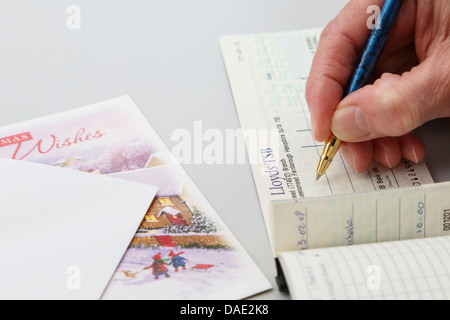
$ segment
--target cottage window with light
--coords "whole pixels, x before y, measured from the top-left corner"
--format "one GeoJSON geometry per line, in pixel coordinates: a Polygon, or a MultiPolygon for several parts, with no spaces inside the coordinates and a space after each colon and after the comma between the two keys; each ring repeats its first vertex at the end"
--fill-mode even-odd
{"type": "Polygon", "coordinates": [[[154,222],[158,221],[155,215],[154,214],[150,214],[145,216],[145,220],[148,222],[154,222]]]}
{"type": "Polygon", "coordinates": [[[173,202],[169,199],[171,198],[165,197],[161,197],[163,198],[159,198],[159,203],[164,206],[171,205],[173,205],[173,202]]]}

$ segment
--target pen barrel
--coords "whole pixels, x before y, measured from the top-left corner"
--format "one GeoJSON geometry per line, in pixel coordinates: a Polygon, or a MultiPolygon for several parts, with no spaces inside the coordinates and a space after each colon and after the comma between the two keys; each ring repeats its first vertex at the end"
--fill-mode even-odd
{"type": "Polygon", "coordinates": [[[363,51],[362,57],[351,78],[344,96],[346,96],[355,91],[363,87],[371,82],[372,75],[386,43],[389,37],[403,1],[401,0],[386,0],[381,8],[379,17],[377,19],[376,24],[363,51]]]}

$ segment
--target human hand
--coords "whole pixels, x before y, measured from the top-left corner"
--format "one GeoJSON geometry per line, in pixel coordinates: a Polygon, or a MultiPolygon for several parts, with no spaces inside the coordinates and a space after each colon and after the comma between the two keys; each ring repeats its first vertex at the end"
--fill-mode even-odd
{"type": "Polygon", "coordinates": [[[383,0],[351,0],[341,12],[323,31],[306,86],[306,97],[310,110],[314,138],[318,141],[325,141],[332,133],[342,140],[341,152],[351,166],[358,172],[365,171],[373,159],[388,167],[395,167],[402,158],[418,163],[425,157],[425,145],[412,131],[426,122],[438,118],[450,116],[450,2],[439,0],[404,0],[393,30],[378,63],[373,76],[375,81],[342,99],[348,81],[352,74],[371,31],[367,26],[368,15],[367,8],[372,5],[382,6],[383,0]]]}

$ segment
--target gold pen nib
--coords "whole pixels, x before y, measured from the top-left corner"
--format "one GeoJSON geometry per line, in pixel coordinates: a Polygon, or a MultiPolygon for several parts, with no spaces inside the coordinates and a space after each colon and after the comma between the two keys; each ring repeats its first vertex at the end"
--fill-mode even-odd
{"type": "Polygon", "coordinates": [[[321,154],[319,163],[316,171],[317,175],[316,177],[316,181],[320,179],[321,176],[323,176],[330,165],[341,144],[341,141],[334,136],[331,136],[325,144],[323,150],[322,154],[321,154]]]}

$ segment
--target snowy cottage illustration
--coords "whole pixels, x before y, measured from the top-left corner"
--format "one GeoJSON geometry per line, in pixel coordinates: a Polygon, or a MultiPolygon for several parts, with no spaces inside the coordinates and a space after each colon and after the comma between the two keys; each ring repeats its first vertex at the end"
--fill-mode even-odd
{"type": "Polygon", "coordinates": [[[161,196],[155,198],[141,225],[141,229],[159,229],[167,227],[179,226],[186,227],[191,224],[192,213],[186,203],[178,193],[177,195],[161,196]]]}
{"type": "Polygon", "coordinates": [[[156,186],[158,187],[158,192],[140,225],[139,230],[129,247],[137,248],[157,247],[210,248],[229,248],[229,245],[224,237],[220,235],[215,224],[205,213],[189,204],[183,194],[187,177],[179,165],[169,164],[158,154],[152,154],[145,168],[137,170],[117,173],[110,175],[115,177],[127,179],[156,186]]]}

